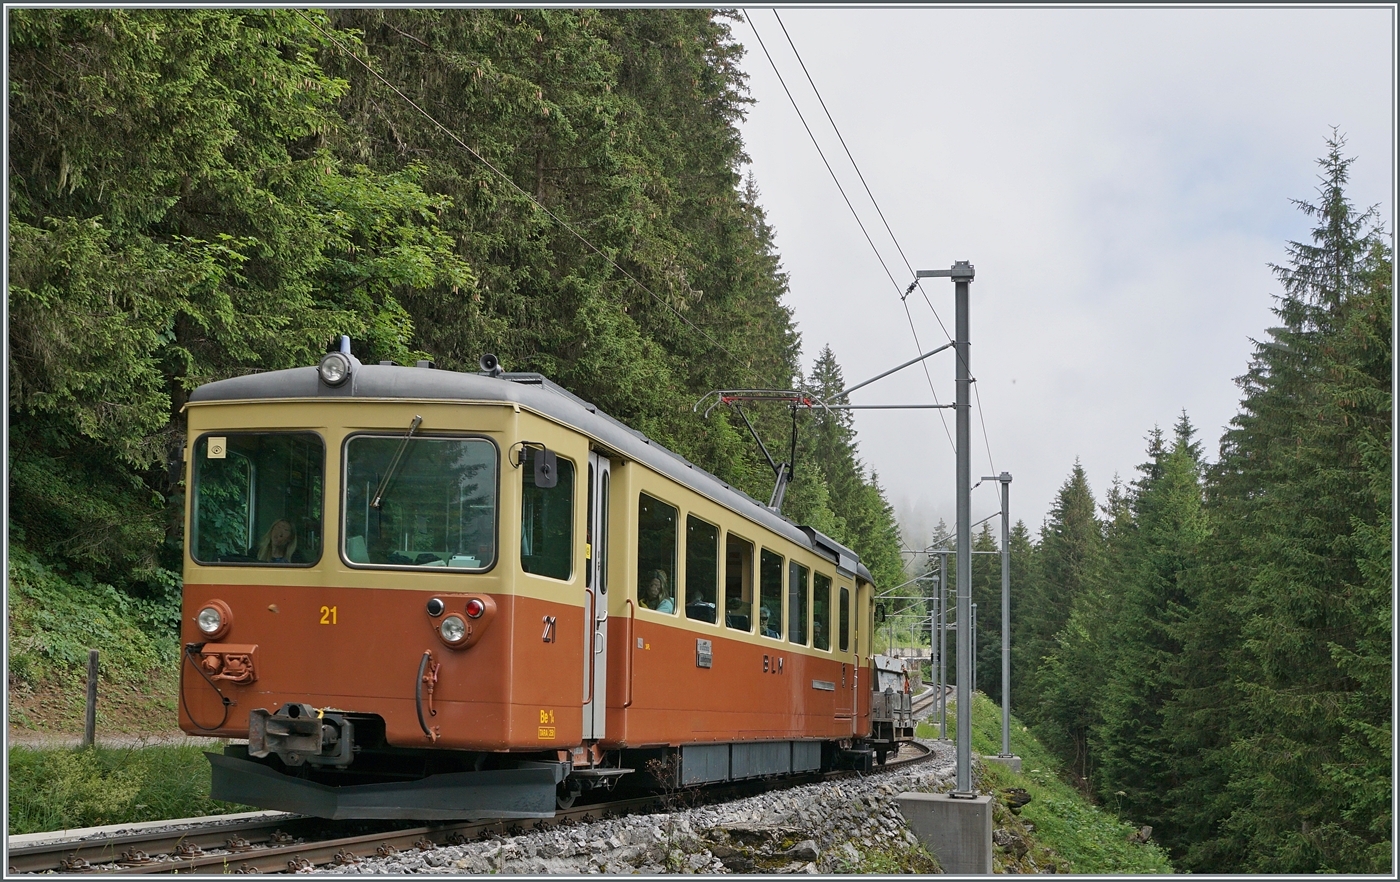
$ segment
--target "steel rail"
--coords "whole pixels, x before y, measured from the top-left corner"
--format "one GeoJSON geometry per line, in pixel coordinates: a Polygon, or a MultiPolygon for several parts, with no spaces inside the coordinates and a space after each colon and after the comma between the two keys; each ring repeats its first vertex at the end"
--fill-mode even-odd
{"type": "Polygon", "coordinates": [[[185,845],[202,849],[223,847],[229,839],[236,837],[253,844],[271,841],[278,833],[294,836],[306,831],[324,827],[328,821],[288,813],[282,817],[253,819],[236,822],[221,821],[219,816],[171,820],[170,825],[190,825],[190,829],[173,831],[165,827],[154,830],[78,839],[57,839],[9,848],[9,871],[22,873],[65,869],[64,860],[81,870],[84,863],[89,865],[117,861],[123,852],[157,850],[185,845]]]}

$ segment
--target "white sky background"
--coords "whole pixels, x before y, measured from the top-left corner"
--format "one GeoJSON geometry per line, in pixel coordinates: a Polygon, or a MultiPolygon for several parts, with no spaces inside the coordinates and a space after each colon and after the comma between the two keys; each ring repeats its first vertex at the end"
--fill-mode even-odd
{"type": "MultiPolygon", "coordinates": [[[[1394,231],[1394,23],[1391,9],[781,9],[779,14],[914,269],[945,268],[964,258],[977,268],[971,291],[972,374],[977,378],[995,470],[1012,472],[1012,516],[1036,533],[1078,456],[1100,501],[1115,474],[1132,481],[1154,424],[1168,433],[1184,407],[1211,459],[1240,399],[1233,379],[1246,371],[1254,339],[1275,323],[1270,307],[1280,289],[1266,264],[1286,262],[1285,240],[1305,240],[1312,224],[1288,199],[1315,199],[1319,158],[1334,124],[1346,135],[1353,163],[1350,196],[1359,207],[1379,203],[1387,231],[1394,231]]],[[[818,156],[746,21],[733,22],[754,100],[741,132],[792,290],[788,299],[803,337],[804,368],[830,343],[850,386],[947,341],[918,290],[907,299],[922,348],[916,348],[903,306],[818,156]]],[[[855,411],[862,458],[876,469],[913,545],[923,545],[934,523],[955,520],[953,411],[855,411]]],[[[747,11],[902,290],[912,280],[858,180],[770,9],[747,11]]],[[[932,398],[923,372],[913,366],[854,394],[852,403],[928,403],[932,398]]],[[[954,400],[952,350],[927,360],[940,402],[954,400]]],[[[931,278],[922,285],[951,333],[954,319],[951,281],[931,278]]],[[[974,409],[972,478],[994,474],[974,409]]],[[[1000,509],[994,483],[973,491],[973,521],[1000,509]]]]}

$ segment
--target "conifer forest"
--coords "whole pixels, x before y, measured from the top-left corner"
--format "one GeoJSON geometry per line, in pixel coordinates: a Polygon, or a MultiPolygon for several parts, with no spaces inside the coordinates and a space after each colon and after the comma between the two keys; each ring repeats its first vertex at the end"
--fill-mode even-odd
{"type": "MultiPolygon", "coordinates": [[[[847,385],[832,350],[799,335],[784,273],[736,125],[749,101],[730,14],[702,9],[116,9],[10,9],[8,174],[9,577],[22,570],[121,595],[146,627],[172,629],[178,616],[184,495],[166,465],[183,436],[181,406],[197,385],[251,371],[313,365],[337,335],[349,334],[361,361],[433,359],[442,369],[475,371],[480,354],[494,352],[508,371],[537,371],[758,499],[768,499],[774,475],[740,419],[720,408],[703,420],[691,408],[710,389],[805,387],[830,399],[847,385]],[[809,376],[800,368],[803,346],[819,354],[809,376]]],[[[1138,473],[1106,484],[1074,463],[1038,533],[1018,523],[1012,534],[1012,710],[1060,754],[1073,781],[1092,799],[1145,826],[1189,872],[1393,873],[1392,247],[1375,211],[1352,203],[1344,138],[1336,133],[1319,162],[1321,186],[1294,204],[1313,224],[1308,241],[1280,243],[1273,326],[1241,367],[1239,409],[1215,452],[1182,412],[1168,428],[1148,427],[1138,473]]],[[[860,458],[849,412],[801,414],[795,474],[782,513],[854,547],[882,587],[909,581],[894,512],[878,477],[860,458]]],[[[972,596],[979,602],[978,687],[1000,701],[1000,570],[996,555],[974,558],[972,596]]],[[[785,451],[792,418],[784,407],[749,412],[768,445],[785,451]]],[[[988,524],[973,536],[977,551],[998,548],[988,524]]]]}

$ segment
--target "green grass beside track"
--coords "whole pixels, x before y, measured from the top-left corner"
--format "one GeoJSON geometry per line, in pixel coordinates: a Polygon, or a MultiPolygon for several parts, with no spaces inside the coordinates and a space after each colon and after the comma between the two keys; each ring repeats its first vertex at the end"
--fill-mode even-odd
{"type": "Polygon", "coordinates": [[[9,835],[113,824],[160,820],[248,811],[248,807],[212,800],[209,796],[211,769],[199,746],[149,746],[125,748],[33,748],[11,745],[8,758],[9,807],[8,828],[9,835]]]}
{"type": "MultiPolygon", "coordinates": [[[[1106,809],[1089,803],[1080,791],[1064,780],[1061,765],[1013,715],[1011,722],[1011,752],[1022,757],[1022,774],[996,763],[983,763],[978,773],[979,790],[1001,791],[1013,787],[1024,788],[1033,798],[1020,812],[1020,820],[1034,825],[1033,839],[1069,863],[1069,872],[1080,874],[1142,874],[1175,872],[1164,850],[1152,841],[1144,844],[1128,839],[1138,830],[1106,809]]],[[[1001,707],[979,693],[974,696],[971,740],[973,752],[985,756],[1001,754],[1001,707]]],[[[937,727],[922,723],[916,733],[922,738],[937,738],[937,727]]],[[[954,707],[950,702],[948,714],[948,737],[956,738],[954,707]]]]}

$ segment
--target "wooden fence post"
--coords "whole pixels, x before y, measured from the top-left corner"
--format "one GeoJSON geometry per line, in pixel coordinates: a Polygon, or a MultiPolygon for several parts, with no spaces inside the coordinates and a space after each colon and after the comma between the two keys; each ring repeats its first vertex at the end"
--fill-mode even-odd
{"type": "Polygon", "coordinates": [[[88,748],[92,747],[95,741],[96,709],[99,668],[98,661],[99,651],[93,648],[89,653],[85,727],[82,746],[88,748]]]}

